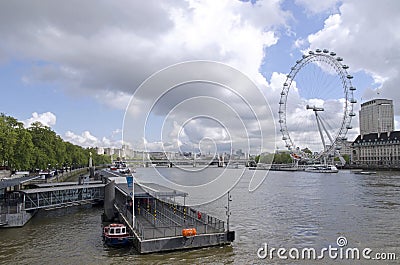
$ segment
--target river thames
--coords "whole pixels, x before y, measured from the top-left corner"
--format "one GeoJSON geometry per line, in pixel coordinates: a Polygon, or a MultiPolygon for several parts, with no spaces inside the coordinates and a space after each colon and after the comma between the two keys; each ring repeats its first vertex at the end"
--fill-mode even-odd
{"type": "MultiPolygon", "coordinates": [[[[206,264],[311,264],[330,264],[334,263],[353,264],[398,264],[400,260],[400,172],[379,172],[375,175],[359,175],[346,171],[341,171],[337,174],[324,174],[300,172],[271,172],[261,186],[254,192],[248,192],[248,182],[240,181],[231,192],[232,197],[230,229],[236,231],[236,238],[231,246],[218,247],[156,254],[138,255],[130,248],[115,249],[104,246],[101,235],[101,217],[102,209],[90,206],[52,211],[40,211],[25,227],[0,230],[0,264],[206,264]],[[337,237],[346,238],[348,248],[371,249],[370,257],[378,253],[394,253],[398,256],[395,261],[357,260],[337,257],[335,261],[326,254],[322,260],[308,260],[280,259],[275,255],[271,258],[260,259],[257,254],[258,250],[267,244],[269,248],[299,249],[314,248],[319,253],[322,248],[337,247],[337,237]]],[[[226,195],[223,198],[198,208],[225,221],[226,195]]],[[[211,176],[222,169],[210,168],[198,173],[204,177],[211,176]]],[[[172,176],[181,174],[178,169],[162,169],[172,176]]],[[[137,172],[145,175],[147,169],[142,169],[137,172]]],[[[251,174],[251,170],[244,173],[251,174]]]]}

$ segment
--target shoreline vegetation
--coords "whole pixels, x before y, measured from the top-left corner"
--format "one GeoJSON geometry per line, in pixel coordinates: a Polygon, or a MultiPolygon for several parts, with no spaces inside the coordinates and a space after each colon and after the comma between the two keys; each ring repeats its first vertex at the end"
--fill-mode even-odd
{"type": "Polygon", "coordinates": [[[24,124],[13,117],[0,113],[0,165],[1,169],[8,169],[12,171],[27,170],[34,172],[39,170],[60,169],[68,169],[70,170],[87,166],[88,160],[91,152],[94,163],[98,165],[110,163],[110,157],[106,155],[98,155],[95,148],[85,148],[65,141],[50,128],[39,122],[33,122],[28,128],[24,128],[24,124]]]}

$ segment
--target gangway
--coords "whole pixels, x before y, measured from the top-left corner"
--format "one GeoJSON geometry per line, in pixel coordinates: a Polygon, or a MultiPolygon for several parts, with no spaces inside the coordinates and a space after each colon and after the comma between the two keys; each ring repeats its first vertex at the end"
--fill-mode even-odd
{"type": "Polygon", "coordinates": [[[26,211],[42,209],[54,209],[73,206],[90,203],[95,203],[104,200],[104,188],[105,184],[88,184],[80,185],[58,186],[51,187],[45,188],[41,188],[22,190],[23,198],[23,209],[26,211]]]}
{"type": "Polygon", "coordinates": [[[71,183],[65,187],[64,184],[43,184],[41,188],[37,188],[20,190],[18,189],[21,185],[21,181],[19,180],[14,191],[5,193],[7,196],[0,200],[0,227],[20,227],[25,225],[35,214],[39,209],[50,210],[68,207],[77,206],[85,204],[95,204],[104,201],[104,190],[105,184],[101,183],[91,183],[80,185],[71,183]]]}

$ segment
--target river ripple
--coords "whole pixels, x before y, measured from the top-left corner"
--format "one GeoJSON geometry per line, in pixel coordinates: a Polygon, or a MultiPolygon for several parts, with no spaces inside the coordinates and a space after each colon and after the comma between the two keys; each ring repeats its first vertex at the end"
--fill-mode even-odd
{"type": "MultiPolygon", "coordinates": [[[[375,252],[395,252],[400,259],[400,174],[396,172],[380,172],[376,175],[355,175],[346,170],[336,174],[313,174],[302,172],[271,172],[261,186],[254,192],[248,193],[248,184],[245,180],[238,183],[232,191],[231,218],[231,229],[236,231],[236,241],[230,246],[145,255],[137,255],[133,249],[112,249],[104,246],[101,237],[101,208],[84,207],[40,212],[23,228],[0,230],[0,264],[189,264],[288,264],[290,260],[268,259],[262,260],[258,259],[256,252],[265,242],[271,247],[300,248],[313,247],[319,250],[330,245],[335,246],[337,236],[345,236],[348,241],[348,247],[371,248],[375,252]]],[[[226,196],[217,201],[198,208],[225,220],[225,210],[226,196]]],[[[331,264],[336,262],[326,257],[323,261],[291,261],[295,264],[331,264]]],[[[201,172],[201,177],[210,178],[221,169],[211,168],[201,172]]],[[[182,174],[176,169],[162,169],[168,171],[171,178],[181,178],[182,174]]],[[[359,261],[341,261],[345,264],[369,264],[364,260],[359,261]]],[[[141,173],[145,175],[146,171],[142,169],[141,173]]],[[[397,259],[393,264],[399,264],[397,259]]],[[[386,261],[379,264],[390,263],[386,261]]]]}

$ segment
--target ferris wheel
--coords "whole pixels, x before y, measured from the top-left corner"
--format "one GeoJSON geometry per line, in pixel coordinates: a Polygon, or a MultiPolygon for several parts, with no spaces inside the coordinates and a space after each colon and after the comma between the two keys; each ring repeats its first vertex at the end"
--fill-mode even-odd
{"type": "Polygon", "coordinates": [[[322,158],[338,156],[344,164],[344,160],[340,155],[341,146],[347,139],[346,135],[349,129],[352,129],[351,121],[355,114],[353,110],[356,102],[353,93],[356,89],[351,82],[353,77],[347,72],[348,66],[342,63],[343,59],[331,51],[317,49],[314,51],[310,51],[302,56],[291,69],[284,82],[279,103],[279,119],[280,129],[285,146],[291,151],[293,157],[298,159],[305,157],[316,160],[322,158]]]}

